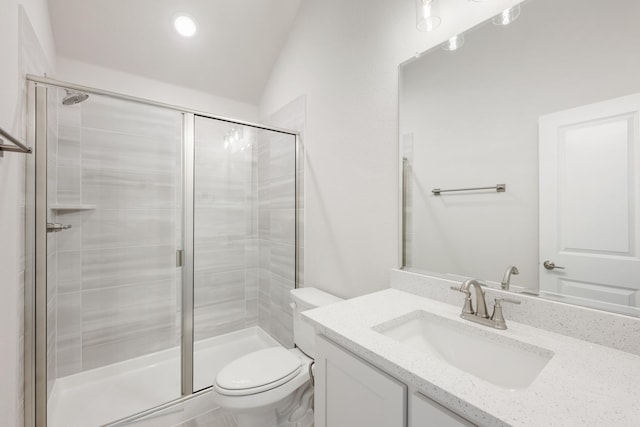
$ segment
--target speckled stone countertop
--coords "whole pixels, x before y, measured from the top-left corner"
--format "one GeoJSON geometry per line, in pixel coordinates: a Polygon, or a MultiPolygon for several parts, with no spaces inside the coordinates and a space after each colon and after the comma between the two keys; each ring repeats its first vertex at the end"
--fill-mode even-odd
{"type": "MultiPolygon", "coordinates": [[[[635,355],[518,323],[507,320],[508,330],[500,331],[460,319],[461,308],[394,289],[390,289],[304,312],[303,317],[320,333],[383,370],[480,426],[640,426],[640,357],[635,355]],[[553,356],[533,382],[527,388],[512,390],[503,388],[454,367],[436,355],[427,354],[375,331],[373,327],[380,329],[399,317],[409,315],[415,311],[424,311],[463,324],[465,329],[477,328],[479,334],[492,333],[553,352],[553,356]]],[[[499,354],[494,362],[500,365],[499,354]]]]}

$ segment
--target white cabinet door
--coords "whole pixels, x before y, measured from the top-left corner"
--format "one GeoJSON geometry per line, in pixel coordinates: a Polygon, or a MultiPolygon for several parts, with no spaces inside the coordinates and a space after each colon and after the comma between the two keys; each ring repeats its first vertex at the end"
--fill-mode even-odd
{"type": "Polygon", "coordinates": [[[410,417],[409,427],[471,427],[475,425],[459,416],[436,402],[419,393],[415,393],[411,395],[410,410],[410,417]]]}
{"type": "Polygon", "coordinates": [[[316,343],[315,394],[315,427],[406,427],[406,386],[395,379],[382,372],[323,337],[318,335],[316,343]]]}
{"type": "Polygon", "coordinates": [[[640,96],[637,94],[579,107],[541,117],[539,121],[540,209],[540,292],[558,295],[567,300],[593,301],[600,308],[620,307],[616,310],[640,313],[640,256],[638,252],[640,240],[640,96]],[[563,268],[547,269],[542,265],[546,259],[563,268]]]}

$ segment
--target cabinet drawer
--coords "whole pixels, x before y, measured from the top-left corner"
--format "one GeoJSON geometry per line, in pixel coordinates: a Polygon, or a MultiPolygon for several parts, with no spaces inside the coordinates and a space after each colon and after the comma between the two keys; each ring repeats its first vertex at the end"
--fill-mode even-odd
{"type": "Polygon", "coordinates": [[[475,425],[434,401],[419,393],[413,393],[410,398],[410,420],[409,427],[471,427],[475,425]]]}

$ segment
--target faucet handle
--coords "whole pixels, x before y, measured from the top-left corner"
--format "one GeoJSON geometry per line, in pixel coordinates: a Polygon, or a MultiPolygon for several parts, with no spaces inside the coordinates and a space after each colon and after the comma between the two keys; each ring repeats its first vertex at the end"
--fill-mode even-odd
{"type": "Polygon", "coordinates": [[[506,322],[504,318],[501,303],[506,302],[514,304],[521,304],[521,301],[509,298],[495,298],[494,309],[490,319],[494,322],[494,327],[498,329],[507,329],[506,322]]]}
{"type": "Polygon", "coordinates": [[[507,329],[507,322],[505,322],[504,317],[502,313],[502,305],[499,303],[506,302],[513,304],[520,304],[521,302],[516,299],[506,298],[496,298],[496,302],[493,308],[493,314],[491,314],[491,320],[493,320],[494,327],[498,329],[507,329]]]}
{"type": "Polygon", "coordinates": [[[464,289],[460,287],[451,286],[450,289],[456,291],[460,292],[465,294],[465,300],[464,305],[462,311],[464,313],[471,314],[475,314],[472,303],[471,294],[469,290],[464,289]]]}

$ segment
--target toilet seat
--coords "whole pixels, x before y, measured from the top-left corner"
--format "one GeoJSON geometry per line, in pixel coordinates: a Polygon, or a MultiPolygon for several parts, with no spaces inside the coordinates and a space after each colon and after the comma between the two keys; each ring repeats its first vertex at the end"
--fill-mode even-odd
{"type": "Polygon", "coordinates": [[[282,347],[278,346],[257,351],[244,356],[232,362],[223,368],[217,375],[214,387],[219,394],[230,396],[239,396],[255,394],[270,390],[288,382],[299,374],[303,363],[301,359],[282,347]]]}

